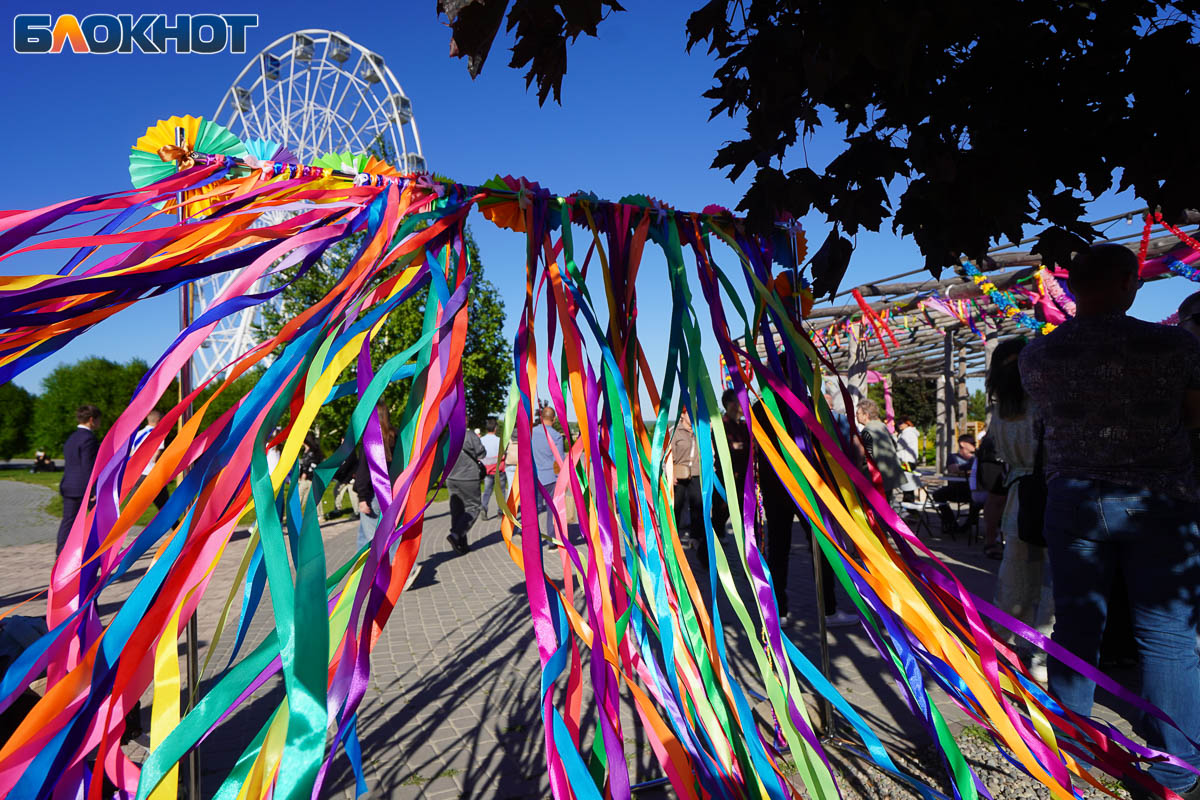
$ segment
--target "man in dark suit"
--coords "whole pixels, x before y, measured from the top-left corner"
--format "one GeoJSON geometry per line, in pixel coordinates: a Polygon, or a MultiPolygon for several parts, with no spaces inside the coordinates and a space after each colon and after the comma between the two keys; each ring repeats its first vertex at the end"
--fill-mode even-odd
{"type": "Polygon", "coordinates": [[[94,431],[99,425],[101,411],[94,405],[86,404],[79,407],[76,413],[78,426],[68,437],[63,447],[65,463],[63,477],[60,483],[60,493],[63,499],[63,513],[57,537],[56,553],[61,553],[76,516],[84,503],[88,483],[97,455],[99,442],[94,431]]]}

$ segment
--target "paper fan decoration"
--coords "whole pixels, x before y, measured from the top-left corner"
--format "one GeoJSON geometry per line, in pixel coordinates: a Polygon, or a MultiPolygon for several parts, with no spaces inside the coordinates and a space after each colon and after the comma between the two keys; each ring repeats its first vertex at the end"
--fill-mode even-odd
{"type": "Polygon", "coordinates": [[[399,176],[403,174],[386,162],[365,154],[354,154],[347,152],[326,154],[316,161],[313,165],[344,172],[353,173],[365,173],[393,176],[399,176]]]}
{"type": "Polygon", "coordinates": [[[290,164],[298,164],[299,160],[292,152],[283,145],[270,140],[259,138],[252,138],[244,144],[248,156],[258,161],[265,161],[290,164]]]}
{"type": "Polygon", "coordinates": [[[217,123],[202,118],[188,115],[183,117],[173,116],[147,129],[146,134],[139,138],[131,150],[129,171],[133,185],[140,188],[173,174],[176,170],[175,162],[163,162],[158,154],[161,147],[175,145],[175,131],[179,126],[185,129],[186,149],[204,153],[245,157],[246,149],[242,142],[230,131],[217,123]]]}

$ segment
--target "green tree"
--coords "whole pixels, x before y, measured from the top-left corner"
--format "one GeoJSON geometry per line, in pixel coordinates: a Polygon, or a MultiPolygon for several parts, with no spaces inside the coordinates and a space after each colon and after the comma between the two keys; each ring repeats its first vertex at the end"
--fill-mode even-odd
{"type": "Polygon", "coordinates": [[[909,416],[918,428],[924,429],[936,423],[936,380],[902,379],[893,382],[892,388],[894,409],[897,417],[909,416]]]}
{"type": "MultiPolygon", "coordinates": [[[[474,278],[469,292],[468,325],[462,358],[467,422],[472,427],[482,427],[488,417],[501,410],[508,390],[512,367],[503,333],[505,318],[503,303],[495,286],[486,279],[476,243],[468,227],[465,232],[468,261],[474,278]]],[[[275,335],[286,322],[324,298],[350,263],[362,240],[361,232],[330,248],[321,261],[283,292],[281,301],[264,309],[255,330],[260,342],[275,335]]],[[[372,361],[377,365],[407,348],[421,335],[428,293],[426,288],[397,306],[372,340],[372,361]]],[[[318,414],[314,427],[322,446],[329,451],[340,443],[357,402],[354,396],[340,398],[324,406],[318,414]]],[[[411,387],[411,379],[394,381],[385,390],[382,400],[395,415],[405,407],[411,387]]],[[[397,164],[397,155],[381,135],[367,148],[368,153],[388,163],[397,164]]],[[[341,376],[342,381],[354,381],[358,370],[352,363],[341,376]]],[[[274,276],[273,285],[279,286],[295,273],[291,271],[274,276]]]]}
{"type": "MultiPolygon", "coordinates": [[[[757,226],[772,225],[783,210],[798,218],[815,209],[834,224],[824,259],[817,259],[817,294],[834,293],[848,260],[851,238],[859,229],[876,230],[893,215],[893,228],[913,237],[932,272],[984,254],[991,240],[1019,240],[1026,224],[1047,224],[1036,250],[1058,263],[1099,233],[1084,221],[1085,203],[1111,190],[1118,174],[1121,190],[1131,189],[1141,203],[1177,221],[1194,200],[1200,164],[1193,156],[1193,126],[1164,121],[1163,111],[1200,92],[1200,70],[1180,68],[1196,61],[1200,6],[1191,0],[1107,0],[1103,3],[1055,0],[979,3],[933,0],[917,3],[886,0],[708,0],[687,21],[688,48],[704,41],[718,62],[711,90],[712,113],[744,117],[745,136],[722,146],[713,163],[735,180],[751,167],[755,177],[739,206],[757,226]],[[828,164],[809,163],[807,140],[824,126],[842,143],[828,164]]],[[[567,67],[567,46],[583,32],[593,36],[608,13],[621,7],[611,0],[439,0],[438,9],[452,23],[451,55],[466,57],[472,76],[479,72],[507,11],[507,29],[515,31],[511,67],[528,67],[527,85],[536,80],[541,103],[558,90],[567,67]]]]}
{"type": "Polygon", "coordinates": [[[968,420],[986,421],[988,403],[984,391],[980,390],[976,390],[968,398],[968,420]]]}
{"type": "MultiPolygon", "coordinates": [[[[468,228],[466,235],[468,257],[474,277],[469,294],[468,324],[462,364],[466,394],[466,413],[469,426],[481,427],[489,416],[501,411],[508,389],[512,367],[503,333],[505,316],[503,303],[495,286],[486,278],[476,243],[468,228]]],[[[263,311],[262,318],[255,328],[260,342],[276,334],[285,323],[326,296],[348,264],[358,246],[358,237],[354,237],[331,249],[322,261],[283,292],[281,303],[263,311]]],[[[429,290],[423,290],[394,309],[372,342],[372,360],[377,365],[403,351],[420,336],[429,290]]],[[[315,426],[323,447],[328,451],[340,442],[357,400],[354,396],[339,398],[319,411],[315,426]]],[[[407,401],[411,380],[394,381],[385,391],[384,402],[397,415],[407,401]]],[[[344,381],[356,379],[356,366],[352,364],[340,378],[344,381]]],[[[276,286],[285,281],[289,274],[275,276],[276,286]]]]}
{"type": "Polygon", "coordinates": [[[29,437],[33,419],[34,396],[21,387],[10,382],[0,386],[0,458],[7,460],[27,450],[29,446],[29,437]]]}
{"type": "MultiPolygon", "coordinates": [[[[223,392],[216,399],[208,409],[202,422],[202,428],[206,427],[235,405],[240,399],[250,392],[261,378],[264,369],[259,366],[250,370],[238,378],[223,392]]],[[[220,385],[219,381],[215,381],[201,391],[193,405],[194,409],[199,409],[202,404],[215,394],[217,389],[220,385]]]]}
{"type": "Polygon", "coordinates": [[[880,413],[881,418],[886,416],[886,398],[883,384],[880,382],[868,383],[867,390],[867,398],[873,401],[876,405],[880,413]]]}
{"type": "MultiPolygon", "coordinates": [[[[102,413],[98,435],[102,437],[119,413],[127,407],[138,383],[148,368],[145,361],[136,358],[122,365],[106,358],[92,356],[71,364],[59,365],[43,381],[42,392],[36,399],[34,406],[33,445],[50,453],[60,454],[62,444],[77,424],[75,414],[79,406],[88,403],[98,406],[102,413]]],[[[162,406],[174,405],[177,390],[173,385],[164,396],[162,406]]]]}
{"type": "Polygon", "coordinates": [[[485,278],[476,243],[468,230],[466,236],[469,258],[475,266],[475,280],[470,293],[469,321],[463,356],[463,372],[466,395],[467,423],[472,427],[483,427],[488,417],[501,411],[508,393],[512,370],[511,347],[504,337],[505,311],[497,287],[485,278]]]}

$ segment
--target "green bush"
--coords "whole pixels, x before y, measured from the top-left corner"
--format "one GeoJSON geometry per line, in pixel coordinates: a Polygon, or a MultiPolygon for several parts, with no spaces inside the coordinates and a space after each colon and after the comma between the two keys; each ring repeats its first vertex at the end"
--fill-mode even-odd
{"type": "MultiPolygon", "coordinates": [[[[119,364],[103,357],[89,357],[75,363],[57,366],[43,381],[43,390],[34,403],[32,446],[44,450],[53,457],[61,457],[63,443],[77,424],[75,413],[79,406],[90,403],[99,407],[102,414],[97,434],[101,438],[120,413],[127,407],[136,388],[148,367],[144,360],[134,359],[125,364],[119,364]]],[[[164,406],[175,403],[177,389],[169,388],[164,398],[164,406]]]]}
{"type": "Polygon", "coordinates": [[[0,386],[0,459],[8,460],[31,449],[29,435],[33,420],[34,397],[26,390],[10,382],[0,386]]]}

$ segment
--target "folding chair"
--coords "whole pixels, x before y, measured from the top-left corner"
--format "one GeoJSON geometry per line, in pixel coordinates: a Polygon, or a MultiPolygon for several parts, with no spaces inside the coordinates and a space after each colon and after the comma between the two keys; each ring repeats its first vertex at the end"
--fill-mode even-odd
{"type": "Polygon", "coordinates": [[[913,514],[916,518],[916,524],[912,528],[913,533],[919,536],[922,527],[930,539],[934,536],[929,520],[929,514],[937,516],[936,503],[933,502],[931,495],[924,487],[920,474],[914,470],[910,473],[915,484],[914,501],[901,501],[900,506],[901,514],[913,514]]]}

